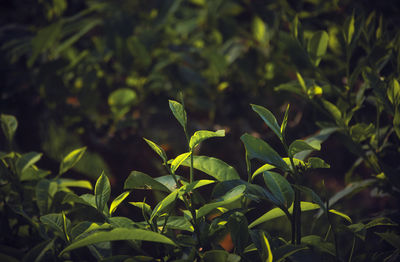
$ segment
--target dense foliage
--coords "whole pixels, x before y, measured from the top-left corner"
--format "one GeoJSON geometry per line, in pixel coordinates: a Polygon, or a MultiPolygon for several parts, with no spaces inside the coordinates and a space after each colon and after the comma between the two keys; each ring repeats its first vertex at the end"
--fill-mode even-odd
{"type": "Polygon", "coordinates": [[[399,212],[396,205],[400,197],[400,83],[400,54],[399,7],[390,1],[248,1],[244,0],[90,1],[44,0],[30,3],[8,2],[2,9],[0,36],[3,85],[0,100],[2,138],[0,142],[0,261],[93,261],[327,261],[395,261],[400,257],[399,212]],[[161,160],[161,164],[154,160],[155,152],[161,160]]]}

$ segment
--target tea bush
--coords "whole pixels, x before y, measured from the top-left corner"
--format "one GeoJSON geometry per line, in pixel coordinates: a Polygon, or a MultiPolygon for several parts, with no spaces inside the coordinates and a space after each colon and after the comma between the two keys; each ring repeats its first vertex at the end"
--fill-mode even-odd
{"type": "MultiPolygon", "coordinates": [[[[190,135],[187,126],[187,114],[182,104],[176,101],[169,100],[170,109],[182,127],[187,143],[187,151],[169,160],[164,150],[154,142],[145,138],[147,143],[161,159],[168,175],[153,177],[139,171],[132,171],[125,181],[124,191],[110,203],[111,188],[109,180],[103,172],[97,180],[93,193],[77,195],[71,188],[78,187],[93,191],[91,183],[87,181],[62,178],[77,163],[85,152],[85,148],[76,149],[65,156],[56,175],[41,169],[36,164],[43,154],[35,152],[20,154],[12,150],[1,153],[2,238],[1,257],[9,261],[89,260],[114,261],[237,261],[245,260],[270,261],[308,261],[313,260],[336,261],[364,261],[369,258],[373,261],[394,261],[398,255],[398,225],[383,214],[378,217],[369,217],[355,223],[345,213],[332,208],[337,201],[354,191],[357,186],[351,185],[331,198],[321,197],[311,188],[303,184],[303,179],[311,169],[330,167],[322,158],[309,156],[312,151],[318,151],[327,136],[324,131],[305,140],[298,139],[288,143],[286,131],[290,107],[288,105],[281,125],[267,108],[257,105],[250,105],[253,109],[280,140],[285,151],[285,157],[280,156],[266,141],[246,133],[241,138],[245,148],[245,159],[247,167],[247,181],[242,179],[236,170],[222,160],[212,157],[195,155],[195,148],[205,140],[225,136],[225,130],[212,131],[200,130],[190,135]],[[153,207],[144,201],[125,203],[131,205],[132,210],[141,210],[143,221],[134,221],[127,217],[114,216],[116,209],[131,195],[137,190],[161,191],[166,196],[153,207]],[[275,219],[288,220],[291,225],[291,238],[270,235],[262,226],[275,219]],[[271,203],[274,207],[261,216],[255,219],[247,214],[254,208],[253,203],[271,203]],[[314,225],[304,233],[302,217],[310,211],[316,213],[306,223],[314,225]],[[254,171],[252,159],[260,160],[264,165],[254,171]],[[208,179],[197,179],[198,171],[209,175],[208,179]],[[181,170],[184,166],[189,167],[189,176],[183,176],[181,170]],[[368,245],[371,240],[375,246],[373,250],[365,250],[363,246],[368,245]],[[200,193],[203,187],[209,188],[211,195],[200,193]],[[259,175],[263,177],[264,184],[254,182],[259,175]],[[345,239],[350,239],[351,245],[340,244],[345,239]],[[377,236],[384,241],[375,244],[377,236]],[[319,228],[313,230],[316,224],[319,228]]],[[[16,119],[10,115],[1,115],[1,126],[10,146],[18,125],[16,119]]]]}

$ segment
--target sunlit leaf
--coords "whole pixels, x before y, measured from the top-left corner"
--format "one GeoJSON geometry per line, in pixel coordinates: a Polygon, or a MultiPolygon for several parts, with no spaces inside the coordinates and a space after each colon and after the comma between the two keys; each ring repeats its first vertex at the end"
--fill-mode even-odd
{"type": "Polygon", "coordinates": [[[138,98],[136,93],[134,90],[126,88],[121,88],[114,91],[109,95],[108,99],[108,103],[112,112],[116,115],[117,119],[123,116],[127,113],[128,113],[132,106],[136,104],[138,102],[138,98]]]}
{"type": "Polygon", "coordinates": [[[178,168],[191,154],[191,152],[186,152],[188,153],[184,153],[176,157],[171,163],[171,170],[174,174],[175,172],[178,168]]]}
{"type": "MultiPolygon", "coordinates": [[[[211,157],[205,156],[193,156],[193,166],[194,168],[203,172],[213,177],[219,181],[223,181],[230,180],[240,179],[239,175],[234,168],[223,161],[219,159],[211,157]]],[[[190,166],[190,160],[186,159],[181,165],[186,166],[190,166]]]]}
{"type": "Polygon", "coordinates": [[[162,158],[163,162],[167,162],[167,157],[165,152],[164,149],[159,146],[155,143],[145,138],[143,138],[148,145],[162,158]]]}
{"type": "Polygon", "coordinates": [[[169,100],[169,106],[173,114],[178,121],[184,129],[185,131],[186,129],[187,121],[187,117],[186,112],[183,106],[179,103],[173,100],[169,100]]]}
{"type": "Polygon", "coordinates": [[[110,206],[110,210],[109,211],[110,215],[112,215],[120,204],[122,203],[124,199],[125,199],[129,196],[130,192],[131,191],[127,191],[120,194],[120,195],[113,200],[110,206]]]}
{"type": "Polygon", "coordinates": [[[69,153],[62,161],[60,165],[59,172],[60,175],[64,173],[70,169],[81,159],[83,155],[86,150],[86,147],[81,147],[83,148],[76,149],[69,153]]]}
{"type": "Polygon", "coordinates": [[[213,132],[214,131],[201,130],[200,131],[196,131],[190,139],[189,146],[190,148],[194,148],[195,147],[203,141],[210,138],[215,137],[224,137],[225,135],[225,130],[220,130],[213,132]]]}
{"type": "Polygon", "coordinates": [[[109,180],[105,174],[104,171],[98,179],[95,186],[95,200],[97,209],[102,213],[104,209],[107,204],[107,203],[110,198],[111,193],[111,189],[109,180]]]}

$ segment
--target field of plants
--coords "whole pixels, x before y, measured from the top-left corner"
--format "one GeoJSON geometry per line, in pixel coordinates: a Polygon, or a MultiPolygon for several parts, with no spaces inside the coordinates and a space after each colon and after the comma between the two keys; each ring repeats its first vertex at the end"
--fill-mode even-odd
{"type": "Polygon", "coordinates": [[[146,1],[58,0],[2,1],[0,12],[0,125],[0,261],[163,261],[202,262],[277,261],[298,262],[302,261],[391,262],[400,261],[400,92],[400,8],[396,1],[306,0],[150,0],[146,1]]]}

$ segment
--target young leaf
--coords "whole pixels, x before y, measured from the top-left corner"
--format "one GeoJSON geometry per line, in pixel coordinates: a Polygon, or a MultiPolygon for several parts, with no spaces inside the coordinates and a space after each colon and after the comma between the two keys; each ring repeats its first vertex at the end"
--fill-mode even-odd
{"type": "MultiPolygon", "coordinates": [[[[280,217],[285,216],[285,213],[279,208],[274,208],[263,215],[254,221],[249,225],[249,228],[252,228],[258,225],[276,218],[280,217]]],[[[301,202],[301,210],[302,212],[307,211],[319,209],[321,207],[317,204],[316,204],[308,202],[301,202]]],[[[293,204],[288,210],[291,215],[293,211],[293,204]]]]}
{"type": "Polygon", "coordinates": [[[352,41],[355,30],[355,24],[354,11],[352,15],[352,16],[347,19],[345,23],[344,34],[344,36],[347,46],[350,46],[351,42],[352,41]]]}
{"type": "MultiPolygon", "coordinates": [[[[259,168],[253,173],[252,178],[253,179],[258,175],[266,171],[273,170],[271,169],[277,168],[274,166],[269,164],[265,164],[259,168]]],[[[301,160],[294,158],[293,157],[293,161],[296,167],[300,165],[301,166],[305,166],[305,162],[301,160]]],[[[291,162],[289,158],[283,158],[283,161],[288,165],[290,169],[292,169],[291,164],[291,162]]]]}
{"type": "Polygon", "coordinates": [[[147,241],[177,246],[172,240],[165,236],[161,234],[152,231],[140,229],[117,228],[110,231],[103,232],[105,231],[96,232],[88,236],[73,242],[63,250],[60,254],[61,255],[69,251],[82,247],[102,242],[110,241],[131,240],[147,241]]]}
{"type": "Polygon", "coordinates": [[[262,257],[263,261],[270,262],[274,261],[273,260],[273,256],[270,245],[265,233],[261,231],[260,232],[262,243],[262,257]]]}
{"type": "Polygon", "coordinates": [[[351,218],[347,215],[341,212],[334,209],[330,209],[329,212],[339,216],[343,218],[349,222],[349,223],[353,223],[352,222],[351,218]]]}
{"type": "Polygon", "coordinates": [[[399,82],[395,79],[393,79],[387,90],[387,96],[389,100],[395,107],[399,105],[400,101],[400,86],[399,82]]]}
{"type": "Polygon", "coordinates": [[[15,133],[18,126],[18,124],[17,120],[14,116],[5,114],[1,114],[0,118],[1,126],[1,127],[6,138],[11,145],[11,143],[15,133]]]}
{"type": "Polygon", "coordinates": [[[280,202],[281,206],[288,208],[291,206],[294,200],[294,191],[289,182],[281,175],[277,173],[270,171],[265,171],[263,174],[264,180],[267,187],[276,199],[280,202]]]}
{"type": "Polygon", "coordinates": [[[266,142],[258,138],[256,138],[246,133],[240,137],[245,146],[246,151],[251,159],[256,158],[266,162],[270,164],[280,168],[285,171],[289,171],[289,167],[276,151],[269,146],[266,142]]]}
{"type": "Polygon", "coordinates": [[[169,193],[170,191],[167,187],[162,184],[148,175],[144,173],[137,171],[132,171],[128,177],[125,181],[124,186],[124,190],[135,189],[142,189],[157,190],[169,193]]]}
{"type": "Polygon", "coordinates": [[[167,208],[173,203],[177,200],[180,189],[176,189],[176,190],[172,192],[156,205],[151,214],[150,219],[150,223],[152,222],[154,218],[161,214],[161,212],[165,210],[167,208]]]}
{"type": "Polygon", "coordinates": [[[340,110],[333,104],[330,102],[326,100],[322,100],[322,102],[324,106],[330,113],[334,119],[337,123],[338,124],[340,124],[342,120],[342,114],[340,110]]]}
{"type": "Polygon", "coordinates": [[[320,150],[321,148],[319,141],[315,140],[308,142],[301,140],[296,140],[292,142],[289,147],[289,156],[292,157],[296,154],[303,151],[310,150],[320,150]]]}
{"type": "Polygon", "coordinates": [[[60,165],[59,171],[59,175],[63,174],[64,173],[70,169],[80,160],[84,153],[86,149],[86,147],[81,147],[83,148],[76,149],[69,153],[62,161],[60,165]]]}
{"type": "MultiPolygon", "coordinates": [[[[193,166],[194,168],[203,172],[213,177],[219,181],[223,181],[230,180],[240,179],[240,177],[236,170],[231,166],[219,159],[211,157],[205,156],[193,156],[193,166]]],[[[187,159],[180,164],[186,166],[190,166],[190,161],[191,160],[187,159]]]]}
{"type": "Polygon", "coordinates": [[[91,190],[93,189],[92,185],[90,182],[90,181],[85,180],[81,180],[63,179],[57,179],[56,181],[60,189],[62,188],[75,187],[83,188],[91,190]]]}
{"type": "Polygon", "coordinates": [[[268,34],[267,28],[265,23],[264,22],[260,17],[256,16],[255,16],[252,22],[252,29],[253,37],[259,42],[263,44],[266,44],[269,39],[268,34]]]}
{"type": "Polygon", "coordinates": [[[18,173],[21,175],[26,169],[30,167],[38,161],[39,161],[43,153],[31,152],[21,156],[17,161],[16,165],[18,173]]]}
{"type": "Polygon", "coordinates": [[[201,130],[194,133],[194,134],[190,139],[189,146],[192,150],[194,148],[203,141],[210,138],[215,137],[224,137],[225,135],[225,130],[220,130],[213,132],[214,131],[201,130]]]}
{"type": "Polygon", "coordinates": [[[148,145],[161,157],[164,163],[168,162],[167,161],[167,157],[165,152],[163,148],[162,148],[155,143],[145,138],[143,138],[148,145]]]}
{"type": "Polygon", "coordinates": [[[267,109],[261,106],[252,104],[252,108],[264,121],[269,128],[282,140],[282,135],[280,131],[280,128],[274,115],[267,109]]]}
{"type": "Polygon", "coordinates": [[[179,122],[184,129],[185,130],[186,130],[187,122],[187,117],[186,112],[183,106],[179,103],[173,100],[169,100],[169,106],[172,112],[175,117],[179,122]]]}
{"type": "Polygon", "coordinates": [[[186,152],[188,153],[184,153],[176,157],[171,163],[171,170],[174,174],[175,172],[178,168],[191,154],[191,152],[186,152]]]}
{"type": "Polygon", "coordinates": [[[280,132],[282,136],[282,138],[285,136],[287,123],[288,121],[288,116],[290,105],[289,103],[286,108],[283,120],[280,128],[280,132]]]}
{"type": "Polygon", "coordinates": [[[124,199],[128,197],[130,193],[131,192],[127,191],[120,194],[120,195],[113,200],[110,206],[110,211],[109,209],[110,216],[114,213],[118,206],[122,203],[124,199]]]}
{"type": "Polygon", "coordinates": [[[323,31],[319,31],[314,33],[309,42],[308,48],[308,52],[315,66],[318,66],[322,57],[325,55],[327,49],[329,38],[329,36],[327,32],[323,31]]]}
{"type": "Polygon", "coordinates": [[[95,200],[96,206],[100,213],[104,213],[103,212],[110,197],[111,193],[110,183],[107,177],[104,172],[103,172],[99,178],[98,179],[95,186],[95,200]]]}

